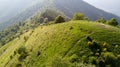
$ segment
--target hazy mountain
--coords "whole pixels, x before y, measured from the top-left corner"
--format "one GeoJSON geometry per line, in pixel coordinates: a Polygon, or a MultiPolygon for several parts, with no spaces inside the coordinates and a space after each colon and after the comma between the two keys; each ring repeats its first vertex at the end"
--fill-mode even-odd
{"type": "MultiPolygon", "coordinates": [[[[0,29],[6,28],[4,27],[12,25],[20,21],[23,21],[27,19],[31,16],[36,12],[39,10],[41,4],[41,0],[33,0],[35,1],[31,0],[32,1],[28,0],[25,1],[21,0],[22,1],[17,0],[16,2],[16,0],[13,2],[18,3],[20,4],[16,4],[15,6],[15,4],[12,6],[9,7],[14,7],[12,10],[11,8],[7,11],[5,13],[3,8],[3,14],[1,10],[0,14],[1,12],[0,21],[1,22],[0,29]],[[37,4],[38,3],[40,4],[37,4]],[[2,16],[3,15],[5,16],[2,16]]],[[[10,0],[9,3],[11,3],[10,0]]]]}
{"type": "Polygon", "coordinates": [[[24,10],[29,7],[35,4],[41,0],[11,0],[13,1],[9,0],[0,0],[0,22],[3,22],[16,15],[24,10]]]}
{"type": "Polygon", "coordinates": [[[95,20],[101,17],[106,17],[104,18],[109,19],[113,17],[114,17],[118,19],[120,19],[120,18],[110,13],[108,13],[93,6],[81,0],[74,0],[76,1],[71,0],[67,0],[63,1],[59,0],[54,0],[52,3],[57,9],[65,13],[67,16],[72,17],[72,15],[76,12],[81,12],[85,14],[87,16],[92,20],[95,20]]]}
{"type": "Polygon", "coordinates": [[[120,16],[120,6],[119,8],[120,4],[119,5],[120,1],[120,0],[83,0],[85,1],[96,7],[106,11],[109,12],[113,13],[119,16],[120,16]]]}
{"type": "Polygon", "coordinates": [[[95,7],[87,3],[82,0],[45,0],[41,3],[38,3],[35,5],[27,9],[16,16],[7,21],[2,24],[1,25],[0,27],[4,28],[4,26],[8,26],[17,22],[26,20],[27,19],[33,15],[37,12],[40,11],[40,12],[45,10],[46,9],[51,8],[49,9],[54,9],[58,11],[63,13],[70,18],[72,18],[73,14],[76,12],[80,12],[84,14],[89,17],[90,20],[96,20],[101,17],[105,17],[107,19],[113,18],[114,17],[118,19],[119,22],[120,20],[120,18],[113,14],[106,12],[95,7]]]}

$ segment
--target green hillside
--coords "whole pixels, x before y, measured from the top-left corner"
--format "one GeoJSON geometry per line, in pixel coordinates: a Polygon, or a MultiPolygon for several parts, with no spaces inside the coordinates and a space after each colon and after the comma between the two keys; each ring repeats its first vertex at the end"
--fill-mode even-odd
{"type": "Polygon", "coordinates": [[[95,23],[88,21],[69,21],[71,22],[60,23],[56,24],[39,26],[33,30],[31,30],[20,36],[16,38],[0,48],[0,67],[84,67],[82,66],[89,67],[94,67],[94,65],[99,65],[100,63],[99,57],[100,58],[102,58],[103,62],[104,65],[105,63],[107,67],[108,66],[120,67],[119,63],[120,63],[120,39],[120,29],[116,27],[111,26],[100,23],[95,23]],[[98,46],[97,51],[96,48],[89,48],[91,47],[90,43],[91,43],[93,42],[92,46],[93,45],[94,47],[94,42],[98,44],[101,47],[99,48],[98,46]],[[92,42],[89,41],[90,37],[92,40],[92,42]],[[94,51],[96,51],[96,52],[94,55],[94,51]],[[98,52],[101,51],[100,53],[98,52]],[[111,63],[112,60],[112,65],[111,63]]]}

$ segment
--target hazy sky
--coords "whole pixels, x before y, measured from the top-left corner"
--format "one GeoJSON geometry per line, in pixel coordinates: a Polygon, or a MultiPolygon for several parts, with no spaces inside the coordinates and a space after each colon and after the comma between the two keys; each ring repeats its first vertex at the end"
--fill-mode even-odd
{"type": "Polygon", "coordinates": [[[115,14],[120,16],[120,0],[83,0],[95,6],[108,12],[111,12],[115,14]]]}

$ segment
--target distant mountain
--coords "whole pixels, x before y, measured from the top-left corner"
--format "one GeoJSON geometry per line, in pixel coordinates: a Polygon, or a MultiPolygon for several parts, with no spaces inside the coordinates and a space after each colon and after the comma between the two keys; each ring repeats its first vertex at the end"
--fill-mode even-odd
{"type": "Polygon", "coordinates": [[[94,6],[106,11],[117,15],[120,16],[120,6],[119,8],[120,4],[120,0],[83,0],[91,4],[91,5],[95,5],[94,6]]]}
{"type": "Polygon", "coordinates": [[[61,11],[61,12],[65,12],[63,13],[70,17],[72,17],[75,12],[81,12],[87,16],[92,20],[95,20],[101,17],[106,17],[104,18],[109,19],[113,17],[118,18],[116,19],[120,20],[120,18],[110,13],[108,13],[93,6],[81,0],[73,0],[75,1],[71,0],[63,0],[65,1],[57,0],[52,1],[54,2],[50,2],[52,3],[54,7],[57,7],[55,8],[61,11]]]}
{"type": "Polygon", "coordinates": [[[28,9],[25,9],[27,10],[23,12],[14,17],[0,25],[0,27],[4,28],[5,26],[9,26],[15,23],[20,21],[24,21],[32,16],[37,12],[40,12],[45,10],[46,9],[51,8],[49,9],[54,9],[64,14],[70,18],[72,18],[73,14],[76,12],[80,12],[84,14],[89,17],[90,20],[96,20],[101,17],[103,17],[107,19],[113,18],[113,17],[118,19],[119,22],[120,20],[120,18],[117,16],[113,14],[106,12],[95,7],[87,3],[82,0],[45,0],[41,3],[39,3],[33,6],[28,9]]]}
{"type": "Polygon", "coordinates": [[[27,8],[32,6],[41,0],[11,0],[13,1],[9,0],[0,0],[0,23],[5,21],[11,18],[12,17],[13,17],[27,8]]]}
{"type": "Polygon", "coordinates": [[[0,25],[0,29],[4,29],[5,27],[13,25],[14,24],[18,23],[18,22],[24,21],[29,18],[30,16],[34,15],[36,12],[39,11],[41,7],[41,2],[39,4],[36,4],[30,7],[25,9],[25,10],[17,14],[17,15],[13,16],[12,17],[10,16],[9,19],[4,20],[4,22],[1,23],[1,25],[0,25]],[[11,18],[10,17],[11,17],[11,18]]]}

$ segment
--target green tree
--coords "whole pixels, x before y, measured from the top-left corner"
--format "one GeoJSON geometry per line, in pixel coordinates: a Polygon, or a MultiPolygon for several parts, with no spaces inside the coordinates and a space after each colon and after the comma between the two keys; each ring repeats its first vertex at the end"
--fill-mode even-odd
{"type": "Polygon", "coordinates": [[[55,23],[58,23],[65,22],[65,21],[64,17],[63,17],[59,15],[59,17],[58,15],[55,19],[55,23]]]}
{"type": "Polygon", "coordinates": [[[26,49],[26,47],[25,46],[21,46],[18,50],[18,54],[20,54],[25,53],[26,49]]]}
{"type": "Polygon", "coordinates": [[[107,21],[107,24],[115,26],[119,25],[118,24],[117,20],[115,18],[111,18],[111,19],[107,21]]]}
{"type": "Polygon", "coordinates": [[[99,18],[97,21],[97,22],[104,23],[106,22],[106,19],[102,17],[103,18],[99,18]]]}
{"type": "Polygon", "coordinates": [[[88,20],[88,16],[87,18],[84,14],[80,13],[75,13],[73,17],[73,20],[88,20]]]}

